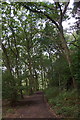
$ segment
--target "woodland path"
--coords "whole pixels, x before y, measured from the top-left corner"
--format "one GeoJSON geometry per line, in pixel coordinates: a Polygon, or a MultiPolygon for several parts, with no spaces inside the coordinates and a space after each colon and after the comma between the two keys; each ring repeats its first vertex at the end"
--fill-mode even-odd
{"type": "Polygon", "coordinates": [[[18,108],[16,109],[14,114],[10,114],[6,117],[11,118],[55,118],[55,116],[50,110],[49,106],[48,106],[46,101],[45,101],[43,92],[36,92],[34,95],[30,96],[25,96],[23,100],[18,102],[16,106],[14,106],[18,108]]]}

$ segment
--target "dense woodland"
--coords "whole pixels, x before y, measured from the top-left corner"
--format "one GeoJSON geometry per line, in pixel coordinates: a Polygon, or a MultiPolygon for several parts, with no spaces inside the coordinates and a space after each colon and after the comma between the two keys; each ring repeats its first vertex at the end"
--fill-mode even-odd
{"type": "Polygon", "coordinates": [[[2,64],[2,94],[3,100],[7,99],[11,102],[11,106],[13,104],[20,99],[24,99],[24,95],[31,95],[37,91],[41,90],[44,91],[45,95],[47,98],[49,103],[52,107],[54,109],[57,111],[57,114],[62,114],[66,116],[70,116],[75,117],[79,116],[78,112],[80,112],[78,108],[80,104],[79,100],[79,96],[80,74],[80,30],[80,16],[79,18],[80,12],[79,14],[80,9],[79,2],[74,3],[72,8],[69,7],[69,3],[67,2],[60,3],[58,2],[51,3],[49,2],[3,2],[2,5],[2,51],[3,49],[2,56],[3,61],[2,64]],[[69,20],[71,16],[74,17],[76,22],[68,29],[65,29],[62,23],[65,21],[69,20]]]}

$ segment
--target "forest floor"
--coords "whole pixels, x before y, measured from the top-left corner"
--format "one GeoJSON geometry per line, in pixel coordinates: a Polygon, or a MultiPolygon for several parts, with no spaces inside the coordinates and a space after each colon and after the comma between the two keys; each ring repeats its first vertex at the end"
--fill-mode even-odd
{"type": "Polygon", "coordinates": [[[55,118],[59,116],[56,116],[55,112],[51,110],[47,102],[46,101],[45,97],[44,96],[43,92],[36,92],[36,93],[30,96],[24,96],[24,99],[17,102],[15,106],[10,108],[10,105],[9,108],[5,106],[3,106],[3,118],[55,118]]]}

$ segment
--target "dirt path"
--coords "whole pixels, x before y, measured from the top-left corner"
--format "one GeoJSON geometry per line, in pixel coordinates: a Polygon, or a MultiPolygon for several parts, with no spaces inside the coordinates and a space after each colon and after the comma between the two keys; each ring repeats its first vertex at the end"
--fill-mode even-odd
{"type": "Polygon", "coordinates": [[[23,101],[19,101],[15,107],[16,109],[14,114],[9,114],[5,117],[12,118],[55,118],[55,116],[51,113],[50,109],[46,103],[44,99],[43,94],[42,92],[38,92],[33,95],[31,96],[25,96],[24,100],[23,101]]]}

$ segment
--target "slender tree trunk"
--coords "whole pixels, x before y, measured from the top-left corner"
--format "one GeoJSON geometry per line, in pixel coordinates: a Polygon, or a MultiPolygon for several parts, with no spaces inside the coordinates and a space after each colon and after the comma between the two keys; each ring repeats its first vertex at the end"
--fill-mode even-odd
{"type": "Polygon", "coordinates": [[[29,93],[30,95],[33,94],[33,84],[34,84],[32,71],[31,61],[31,57],[29,51],[28,52],[28,64],[29,62],[28,66],[30,75],[29,80],[29,85],[30,89],[29,93]]]}
{"type": "Polygon", "coordinates": [[[34,70],[35,72],[35,91],[38,91],[39,89],[39,85],[38,76],[36,70],[34,70]]]}
{"type": "Polygon", "coordinates": [[[42,86],[42,90],[44,87],[44,82],[43,73],[43,69],[41,65],[41,74],[42,86]]]}
{"type": "Polygon", "coordinates": [[[51,56],[51,52],[52,51],[48,50],[49,57],[51,64],[50,63],[50,68],[49,68],[51,72],[51,78],[53,81],[53,65],[51,56]]]}
{"type": "Polygon", "coordinates": [[[59,79],[58,77],[59,81],[59,91],[61,86],[60,74],[61,73],[58,73],[59,79]]]}

